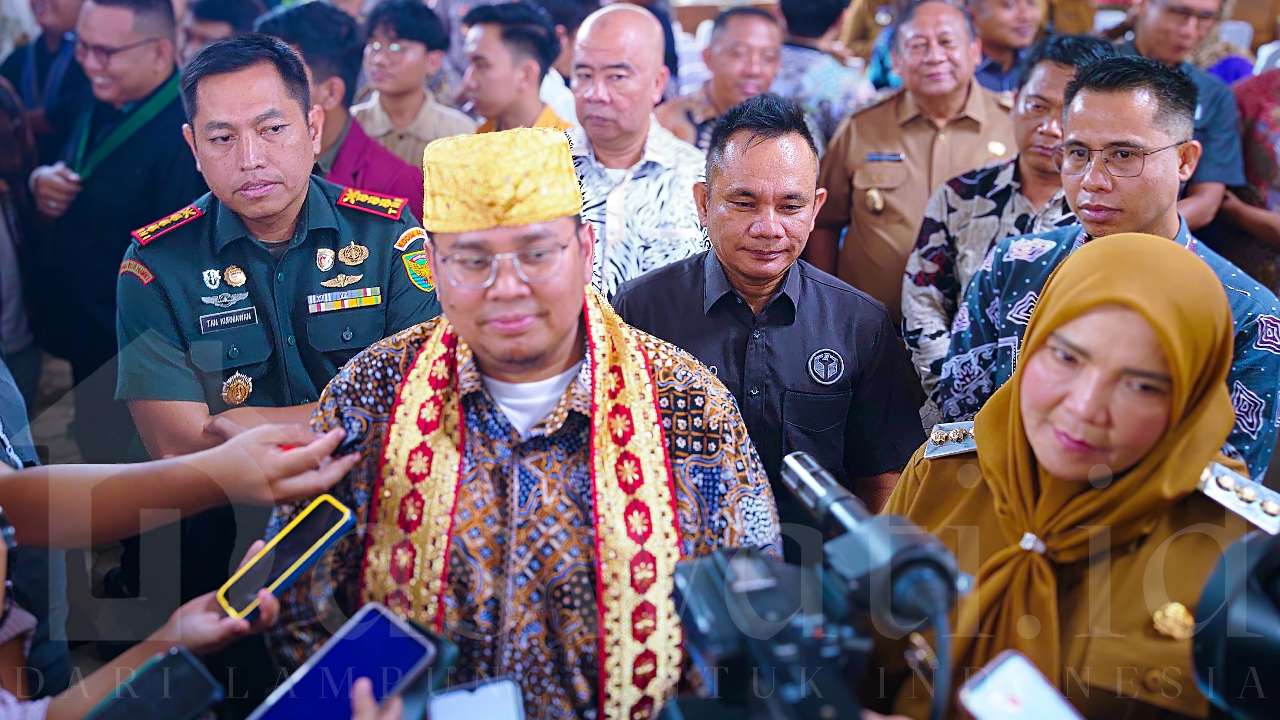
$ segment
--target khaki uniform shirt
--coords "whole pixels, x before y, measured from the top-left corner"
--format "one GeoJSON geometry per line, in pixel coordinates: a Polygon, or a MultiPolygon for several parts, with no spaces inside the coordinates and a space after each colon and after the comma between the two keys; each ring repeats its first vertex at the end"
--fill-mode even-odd
{"type": "Polygon", "coordinates": [[[839,257],[837,276],[884,303],[895,319],[900,317],[900,295],[907,257],[914,245],[930,194],[949,178],[1013,155],[1016,151],[1012,125],[1005,100],[972,82],[969,97],[959,116],[940,128],[922,114],[909,92],[900,91],[848,118],[837,130],[820,167],[819,184],[830,193],[817,221],[817,227],[837,231],[847,226],[849,230],[839,257]]]}
{"type": "Polygon", "coordinates": [[[397,129],[381,105],[379,99],[379,93],[374,91],[366,101],[352,107],[352,113],[360,123],[366,134],[411,166],[421,168],[424,148],[434,139],[476,132],[477,123],[464,113],[440,103],[428,91],[426,99],[412,123],[404,129],[397,129]]]}
{"type": "MultiPolygon", "coordinates": [[[[1208,717],[1208,702],[1195,684],[1192,662],[1192,639],[1173,636],[1155,622],[1155,614],[1176,601],[1195,614],[1201,590],[1225,548],[1254,527],[1239,513],[1248,511],[1243,502],[1224,507],[1200,492],[1193,492],[1171,506],[1144,537],[1079,562],[1053,565],[1057,585],[1062,677],[1056,679],[1068,699],[1084,717],[1129,720],[1178,717],[1208,717]]],[[[997,520],[989,485],[981,480],[976,453],[927,460],[921,451],[912,459],[882,514],[902,514],[935,536],[956,556],[960,570],[975,576],[985,559],[1011,544],[997,520]]],[[[892,642],[877,650],[889,679],[883,684],[889,697],[863,698],[875,702],[891,701],[895,712],[923,718],[930,696],[918,674],[905,668],[892,642]]],[[[953,678],[964,677],[964,670],[953,668],[953,678]]],[[[981,597],[981,585],[971,591],[981,597]]]]}

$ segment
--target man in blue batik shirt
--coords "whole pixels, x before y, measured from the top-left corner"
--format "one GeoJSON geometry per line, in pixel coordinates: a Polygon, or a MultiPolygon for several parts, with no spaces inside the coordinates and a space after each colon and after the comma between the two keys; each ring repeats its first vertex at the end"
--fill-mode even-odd
{"type": "Polygon", "coordinates": [[[1273,294],[1192,236],[1177,209],[1179,185],[1193,175],[1203,149],[1192,137],[1197,88],[1182,72],[1151,60],[1129,56],[1107,59],[1081,71],[1067,89],[1064,116],[1064,141],[1058,155],[1066,199],[1082,224],[999,242],[973,277],[953,323],[951,347],[934,398],[946,421],[971,418],[995,389],[1012,375],[1022,335],[1042,288],[1058,264],[1083,243],[1121,232],[1141,232],[1169,238],[1200,256],[1220,278],[1229,300],[1235,325],[1234,361],[1227,380],[1237,420],[1227,442],[1248,464],[1254,476],[1262,476],[1275,445],[1280,386],[1280,303],[1273,294]]]}

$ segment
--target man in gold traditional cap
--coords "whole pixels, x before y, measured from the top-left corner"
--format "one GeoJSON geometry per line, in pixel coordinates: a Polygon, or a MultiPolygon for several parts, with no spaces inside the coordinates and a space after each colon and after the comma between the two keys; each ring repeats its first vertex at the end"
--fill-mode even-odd
{"type": "MultiPolygon", "coordinates": [[[[429,268],[445,315],[375,344],[348,364],[324,391],[313,426],[361,432],[362,461],[333,492],[358,510],[359,526],[284,597],[281,624],[270,642],[281,665],[295,668],[327,639],[338,618],[373,600],[443,633],[462,648],[452,683],[507,676],[519,683],[530,718],[652,717],[674,690],[681,671],[680,624],[671,595],[675,562],[726,546],[779,547],[779,527],[768,480],[730,394],[709,370],[675,347],[625,325],[591,286],[593,232],[579,220],[581,199],[566,135],[544,127],[435,140],[424,153],[426,247],[404,262],[429,268]]],[[[280,527],[301,505],[278,509],[272,525],[280,527]]]]}

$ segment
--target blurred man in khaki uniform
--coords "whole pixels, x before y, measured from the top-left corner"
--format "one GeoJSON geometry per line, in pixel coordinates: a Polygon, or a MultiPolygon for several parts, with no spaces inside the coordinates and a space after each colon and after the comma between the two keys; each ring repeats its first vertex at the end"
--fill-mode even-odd
{"type": "Polygon", "coordinates": [[[973,81],[974,68],[980,57],[980,46],[963,11],[939,0],[910,4],[902,15],[893,38],[893,63],[904,82],[904,88],[881,102],[851,116],[837,132],[822,163],[819,182],[829,193],[805,252],[805,259],[881,300],[897,320],[900,316],[900,293],[906,258],[911,250],[930,194],[948,178],[1010,156],[1016,149],[1008,106],[973,81]],[[842,250],[837,254],[840,231],[847,226],[849,230],[842,250]]]}
{"type": "Polygon", "coordinates": [[[1059,34],[1089,34],[1093,32],[1094,19],[1096,12],[1096,0],[1048,0],[1049,12],[1046,16],[1046,21],[1052,23],[1055,32],[1059,34]]]}

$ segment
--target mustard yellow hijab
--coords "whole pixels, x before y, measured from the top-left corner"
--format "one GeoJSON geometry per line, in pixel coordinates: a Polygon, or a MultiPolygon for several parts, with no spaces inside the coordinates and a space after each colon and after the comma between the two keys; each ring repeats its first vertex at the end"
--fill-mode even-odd
{"type": "Polygon", "coordinates": [[[1094,240],[1070,256],[1049,279],[1026,330],[1020,356],[1024,361],[1039,350],[1056,329],[1099,306],[1113,304],[1138,312],[1151,325],[1164,351],[1172,378],[1172,408],[1168,427],[1151,452],[1104,487],[1052,479],[1038,464],[1025,434],[1019,402],[1022,367],[986,403],[975,419],[979,467],[994,499],[995,516],[1008,545],[981,563],[977,581],[987,605],[980,607],[974,595],[958,607],[953,667],[982,667],[1003,649],[1014,648],[1029,657],[1052,681],[1061,683],[1061,648],[1054,566],[1085,560],[1099,525],[1110,529],[1110,545],[1118,547],[1144,536],[1170,507],[1196,490],[1200,471],[1217,455],[1233,424],[1233,412],[1225,382],[1232,359],[1233,325],[1229,306],[1219,279],[1198,256],[1168,240],[1147,235],[1121,234],[1094,240]],[[1019,620],[1028,614],[1042,623],[1034,641],[1017,632],[1019,620]],[[1044,544],[1043,554],[1019,546],[1028,532],[1044,544]]]}

